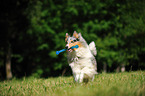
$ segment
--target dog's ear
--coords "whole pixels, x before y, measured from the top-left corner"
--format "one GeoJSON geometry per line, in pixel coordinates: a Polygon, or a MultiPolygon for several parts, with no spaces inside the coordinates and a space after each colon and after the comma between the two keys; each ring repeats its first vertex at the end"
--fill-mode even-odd
{"type": "Polygon", "coordinates": [[[68,37],[70,36],[68,35],[70,34],[66,33],[65,40],[66,43],[68,37]]]}
{"type": "Polygon", "coordinates": [[[78,33],[78,39],[81,39],[82,37],[81,33],[78,33]]]}
{"type": "Polygon", "coordinates": [[[78,35],[78,37],[81,37],[82,36],[80,32],[78,35]]]}
{"type": "Polygon", "coordinates": [[[75,31],[74,30],[73,36],[78,39],[79,37],[77,32],[75,31]]]}

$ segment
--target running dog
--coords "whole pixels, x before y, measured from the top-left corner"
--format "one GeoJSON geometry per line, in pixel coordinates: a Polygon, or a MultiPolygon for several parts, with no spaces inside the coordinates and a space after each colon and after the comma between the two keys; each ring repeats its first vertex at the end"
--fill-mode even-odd
{"type": "Polygon", "coordinates": [[[88,45],[84,38],[82,37],[81,33],[77,33],[75,30],[72,37],[67,33],[66,32],[65,42],[67,43],[66,45],[66,49],[68,49],[67,52],[67,57],[70,68],[71,67],[73,74],[75,82],[82,83],[80,82],[85,82],[85,83],[89,81],[89,80],[93,81],[94,79],[95,74],[97,74],[97,64],[96,60],[94,56],[98,55],[97,54],[96,47],[95,48],[95,43],[93,41],[88,45]],[[71,49],[72,46],[75,46],[76,45],[80,46],[77,48],[71,49]]]}

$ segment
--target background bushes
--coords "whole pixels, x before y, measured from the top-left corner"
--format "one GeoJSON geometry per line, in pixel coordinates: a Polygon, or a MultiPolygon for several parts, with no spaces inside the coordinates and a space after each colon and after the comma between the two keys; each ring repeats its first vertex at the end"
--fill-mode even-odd
{"type": "Polygon", "coordinates": [[[81,33],[88,43],[95,41],[98,54],[96,57],[98,64],[98,72],[106,71],[109,72],[114,72],[121,67],[125,65],[126,71],[133,70],[145,70],[145,62],[144,58],[145,52],[145,14],[145,2],[142,0],[137,1],[135,0],[126,0],[122,1],[118,0],[81,0],[77,1],[73,0],[36,0],[38,1],[30,0],[14,0],[9,2],[3,1],[0,5],[2,6],[1,11],[0,21],[1,25],[0,40],[0,77],[5,79],[5,66],[7,50],[9,45],[12,51],[12,56],[11,60],[12,72],[15,77],[28,76],[32,75],[38,77],[43,77],[65,75],[70,75],[71,71],[68,65],[66,57],[66,53],[62,53],[58,56],[55,54],[56,50],[64,49],[65,44],[64,39],[66,33],[72,34],[74,30],[81,33]]]}

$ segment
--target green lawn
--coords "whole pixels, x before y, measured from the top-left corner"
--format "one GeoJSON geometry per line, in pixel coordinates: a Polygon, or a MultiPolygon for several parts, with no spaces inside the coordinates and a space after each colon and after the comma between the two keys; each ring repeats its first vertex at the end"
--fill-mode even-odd
{"type": "Polygon", "coordinates": [[[10,81],[4,81],[0,82],[0,96],[4,96],[11,95],[19,96],[24,95],[29,96],[31,95],[36,96],[145,96],[145,71],[139,71],[135,72],[131,72],[119,73],[101,74],[97,75],[96,76],[93,82],[89,82],[88,84],[78,84],[73,82],[73,77],[61,77],[44,79],[40,78],[41,79],[31,77],[27,78],[24,78],[20,80],[14,79],[10,81]]]}

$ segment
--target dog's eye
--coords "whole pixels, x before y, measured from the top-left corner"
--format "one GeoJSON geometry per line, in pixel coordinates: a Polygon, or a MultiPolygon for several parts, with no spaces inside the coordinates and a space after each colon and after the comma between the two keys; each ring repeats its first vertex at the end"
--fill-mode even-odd
{"type": "Polygon", "coordinates": [[[74,43],[74,41],[71,41],[71,43],[74,43]]]}
{"type": "Polygon", "coordinates": [[[77,41],[79,41],[78,37],[76,40],[77,41]]]}
{"type": "Polygon", "coordinates": [[[77,40],[74,40],[75,43],[77,40]]]}

